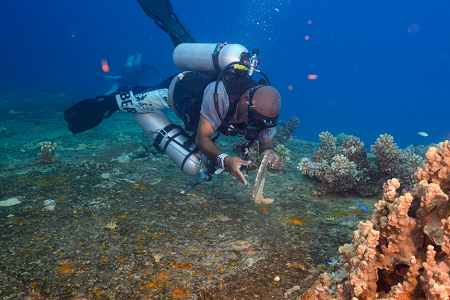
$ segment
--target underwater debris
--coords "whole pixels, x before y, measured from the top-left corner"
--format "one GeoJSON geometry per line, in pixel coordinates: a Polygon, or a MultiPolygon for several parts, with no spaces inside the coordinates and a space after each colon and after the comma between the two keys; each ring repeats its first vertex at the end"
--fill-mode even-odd
{"type": "Polygon", "coordinates": [[[73,263],[66,265],[63,266],[57,269],[57,274],[61,275],[65,275],[70,273],[74,271],[75,271],[75,266],[76,262],[73,262],[73,263]]]}
{"type": "Polygon", "coordinates": [[[267,173],[268,157],[269,156],[265,155],[261,163],[255,182],[255,186],[253,191],[252,198],[253,202],[257,204],[261,203],[270,204],[275,200],[273,199],[263,198],[263,189],[265,181],[265,178],[267,173]]]}
{"type": "Polygon", "coordinates": [[[51,199],[48,199],[43,202],[43,207],[42,211],[54,211],[56,208],[56,203],[55,201],[51,199]]]}
{"type": "Polygon", "coordinates": [[[223,222],[231,220],[232,219],[228,217],[223,215],[218,215],[220,216],[212,217],[208,218],[209,221],[214,221],[218,220],[219,221],[223,221],[223,222]]]}
{"type": "Polygon", "coordinates": [[[235,250],[243,252],[250,250],[255,245],[247,241],[243,240],[239,241],[229,245],[235,250]]]}
{"type": "Polygon", "coordinates": [[[12,206],[18,204],[22,203],[21,202],[18,197],[14,197],[3,201],[0,201],[0,207],[3,206],[12,206]]]}

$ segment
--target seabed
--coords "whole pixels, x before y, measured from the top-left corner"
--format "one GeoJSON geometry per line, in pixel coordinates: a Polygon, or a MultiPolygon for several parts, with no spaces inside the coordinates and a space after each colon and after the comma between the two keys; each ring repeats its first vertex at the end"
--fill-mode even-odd
{"type": "MultiPolygon", "coordinates": [[[[360,199],[370,212],[363,211],[353,196],[330,196],[319,199],[312,194],[317,183],[295,168],[302,157],[311,157],[320,144],[296,139],[287,142],[286,146],[291,152],[293,163],[285,169],[271,171],[266,178],[263,196],[275,199],[272,205],[258,205],[251,201],[252,189],[244,186],[226,171],[214,177],[212,181],[202,183],[183,196],[179,193],[200,179],[184,175],[174,163],[151,147],[151,141],[129,115],[117,113],[94,129],[74,136],[66,128],[62,111],[70,105],[62,103],[34,110],[19,106],[15,114],[9,113],[11,102],[20,103],[20,96],[0,94],[0,127],[7,129],[0,134],[0,201],[17,198],[20,204],[0,207],[0,299],[264,299],[299,299],[323,272],[329,270],[339,258],[338,247],[350,241],[359,221],[366,221],[376,199],[360,199]],[[41,162],[39,142],[58,143],[56,162],[47,164],[41,162]],[[43,202],[49,199],[56,200],[56,210],[43,211],[43,202]]],[[[234,139],[221,136],[218,146],[230,153],[234,139]]],[[[249,183],[253,185],[257,170],[249,171],[249,183]]]]}

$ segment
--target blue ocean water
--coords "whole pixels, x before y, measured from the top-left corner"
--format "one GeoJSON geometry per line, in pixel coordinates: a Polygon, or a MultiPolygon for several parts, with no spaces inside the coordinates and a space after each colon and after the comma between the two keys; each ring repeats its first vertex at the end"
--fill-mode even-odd
{"type": "MultiPolygon", "coordinates": [[[[232,0],[213,1],[201,0],[189,1],[173,0],[172,4],[181,21],[192,33],[198,42],[214,43],[221,41],[240,43],[249,49],[260,48],[261,69],[270,77],[272,84],[280,90],[284,101],[280,119],[286,120],[295,115],[302,122],[294,135],[305,140],[318,141],[318,135],[324,130],[336,135],[342,132],[360,137],[368,149],[380,134],[391,133],[399,146],[436,143],[450,135],[448,121],[450,42],[448,38],[450,13],[450,2],[442,0],[429,2],[419,1],[304,1],[268,0],[264,1],[232,0]],[[427,132],[429,137],[420,136],[416,132],[427,132]],[[308,79],[308,75],[317,75],[317,79],[308,79]]],[[[11,1],[0,10],[2,32],[0,90],[38,90],[47,85],[53,85],[56,93],[64,93],[82,99],[105,93],[111,86],[111,82],[96,78],[102,73],[101,60],[106,59],[110,67],[109,75],[118,75],[128,54],[141,53],[147,56],[147,62],[158,67],[163,79],[177,72],[172,62],[173,45],[169,37],[146,16],[137,1],[58,1],[54,0],[34,1],[11,1]]]]}

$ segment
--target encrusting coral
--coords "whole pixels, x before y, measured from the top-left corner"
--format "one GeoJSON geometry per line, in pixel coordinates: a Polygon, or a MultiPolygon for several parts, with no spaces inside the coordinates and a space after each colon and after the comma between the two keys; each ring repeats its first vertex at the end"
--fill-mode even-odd
{"type": "MultiPolygon", "coordinates": [[[[320,148],[314,153],[312,161],[304,157],[297,167],[302,173],[312,178],[315,176],[320,182],[315,190],[315,194],[320,196],[328,193],[345,192],[353,191],[363,196],[369,196],[381,193],[382,184],[389,178],[395,177],[399,179],[403,187],[410,187],[413,183],[412,177],[416,170],[423,165],[423,158],[417,155],[412,153],[410,149],[402,151],[393,141],[392,136],[386,134],[379,137],[374,145],[370,146],[372,151],[376,157],[375,162],[377,167],[373,166],[367,158],[367,151],[360,139],[350,135],[338,146],[336,146],[337,138],[333,137],[329,132],[322,132],[319,136],[321,143],[320,148]]],[[[344,134],[340,134],[342,139],[344,134]]]]}
{"type": "Polygon", "coordinates": [[[48,164],[52,163],[56,161],[58,157],[59,156],[54,154],[58,146],[58,144],[56,143],[52,143],[47,141],[45,142],[38,143],[41,148],[41,153],[38,154],[41,159],[43,163],[48,164]]]}
{"type": "MultiPolygon", "coordinates": [[[[425,297],[429,299],[450,299],[450,222],[449,197],[442,189],[448,187],[448,176],[446,172],[450,156],[450,146],[447,140],[436,148],[431,147],[428,151],[425,167],[418,169],[415,175],[416,183],[410,191],[406,189],[401,190],[399,195],[400,182],[395,178],[385,183],[383,198],[375,205],[375,209],[368,221],[359,223],[358,228],[354,233],[352,243],[339,248],[347,275],[342,284],[333,289],[326,290],[337,290],[336,299],[378,299],[391,297],[397,299],[417,299],[425,297]],[[439,162],[439,166],[434,162],[439,162]]],[[[322,279],[323,285],[328,281],[322,279]]]]}

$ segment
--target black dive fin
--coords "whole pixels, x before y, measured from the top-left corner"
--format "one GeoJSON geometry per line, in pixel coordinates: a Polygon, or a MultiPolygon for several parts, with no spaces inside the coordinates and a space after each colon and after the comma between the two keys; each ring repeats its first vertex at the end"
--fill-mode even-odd
{"type": "Polygon", "coordinates": [[[156,22],[154,23],[167,33],[171,38],[175,47],[182,43],[195,43],[195,40],[188,29],[183,26],[174,12],[171,4],[169,0],[137,0],[146,14],[156,22]]]}
{"type": "Polygon", "coordinates": [[[86,99],[76,104],[64,112],[64,118],[68,125],[69,130],[74,134],[80,133],[95,127],[101,123],[105,119],[110,117],[118,108],[117,104],[112,105],[105,98],[108,96],[100,96],[93,99],[86,99]],[[98,99],[103,99],[103,101],[98,101],[98,99]]]}

